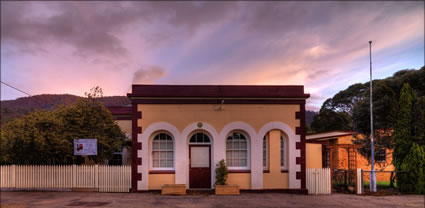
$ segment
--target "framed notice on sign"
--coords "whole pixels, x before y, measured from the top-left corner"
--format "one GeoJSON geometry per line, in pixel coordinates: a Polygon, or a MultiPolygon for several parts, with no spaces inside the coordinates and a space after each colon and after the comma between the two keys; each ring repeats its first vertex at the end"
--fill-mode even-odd
{"type": "Polygon", "coordinates": [[[74,155],[97,155],[97,139],[74,139],[74,155]]]}

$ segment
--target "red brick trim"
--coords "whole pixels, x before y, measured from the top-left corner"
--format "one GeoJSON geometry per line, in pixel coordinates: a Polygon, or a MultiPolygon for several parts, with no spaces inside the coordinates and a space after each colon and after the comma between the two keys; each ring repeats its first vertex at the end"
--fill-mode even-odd
{"type": "Polygon", "coordinates": [[[296,160],[296,164],[301,164],[302,162],[302,158],[301,157],[297,157],[296,160]]]}
{"type": "Polygon", "coordinates": [[[137,142],[136,145],[137,150],[142,150],[142,143],[137,142]]]}
{"type": "Polygon", "coordinates": [[[151,170],[150,169],[149,174],[175,174],[175,170],[151,170]]]}
{"type": "MultiPolygon", "coordinates": [[[[287,173],[290,171],[286,170],[281,170],[281,173],[287,173]]],[[[263,170],[263,173],[270,173],[270,170],[263,170]]]]}
{"type": "Polygon", "coordinates": [[[113,119],[116,120],[132,120],[132,117],[130,116],[113,116],[113,119]]]}
{"type": "Polygon", "coordinates": [[[295,117],[300,120],[300,126],[296,128],[296,134],[301,136],[300,137],[300,142],[296,142],[296,149],[300,150],[300,157],[296,157],[296,164],[300,165],[301,166],[301,170],[297,172],[296,173],[296,179],[300,179],[301,181],[301,189],[305,189],[306,187],[306,144],[305,146],[306,141],[305,136],[306,138],[305,131],[305,102],[301,104],[300,105],[300,111],[295,113],[295,117]]]}
{"type": "Polygon", "coordinates": [[[296,135],[301,135],[301,134],[303,130],[302,131],[301,127],[296,127],[296,133],[295,131],[296,135]]]}
{"type": "Polygon", "coordinates": [[[106,106],[104,107],[110,111],[112,115],[114,120],[132,120],[132,110],[130,106],[106,106]]]}
{"type": "Polygon", "coordinates": [[[295,115],[295,119],[300,119],[301,117],[301,113],[300,112],[296,112],[295,115]]]}
{"type": "Polygon", "coordinates": [[[138,117],[137,116],[138,112],[137,108],[137,104],[132,104],[131,110],[132,112],[132,172],[131,191],[133,192],[137,192],[137,181],[143,180],[142,179],[142,174],[137,172],[137,167],[138,165],[142,165],[142,158],[138,158],[137,155],[138,150],[141,150],[142,146],[142,144],[137,141],[137,137],[138,133],[141,133],[141,128],[137,126],[138,117]]]}
{"type": "Polygon", "coordinates": [[[251,173],[251,170],[228,170],[228,173],[251,173]]]}

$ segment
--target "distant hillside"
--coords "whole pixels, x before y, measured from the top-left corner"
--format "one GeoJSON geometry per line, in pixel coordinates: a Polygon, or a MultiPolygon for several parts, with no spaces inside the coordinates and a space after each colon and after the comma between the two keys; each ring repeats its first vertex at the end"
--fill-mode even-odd
{"type": "Polygon", "coordinates": [[[318,112],[307,110],[306,111],[305,115],[306,117],[305,122],[306,120],[306,125],[310,126],[311,122],[313,121],[313,117],[318,114],[318,112]]]}
{"type": "MultiPolygon", "coordinates": [[[[1,114],[0,118],[2,124],[13,119],[34,111],[38,109],[46,110],[50,110],[54,109],[58,105],[69,105],[75,102],[82,97],[68,94],[44,94],[40,95],[35,95],[35,96],[19,98],[15,100],[11,100],[1,101],[1,114]]],[[[106,97],[100,98],[101,102],[103,102],[105,106],[111,106],[130,105],[130,100],[125,96],[110,96],[106,97]]],[[[306,125],[310,125],[313,119],[317,112],[306,110],[306,125]]]]}
{"type": "MultiPolygon", "coordinates": [[[[52,110],[55,106],[60,105],[69,105],[77,101],[81,97],[73,95],[67,94],[43,94],[41,95],[35,95],[35,96],[19,98],[15,100],[11,100],[1,101],[1,123],[4,123],[10,120],[21,116],[38,109],[45,110],[52,110]]],[[[125,96],[109,96],[107,97],[100,98],[100,101],[104,103],[105,106],[126,105],[130,104],[130,100],[125,96]]]]}

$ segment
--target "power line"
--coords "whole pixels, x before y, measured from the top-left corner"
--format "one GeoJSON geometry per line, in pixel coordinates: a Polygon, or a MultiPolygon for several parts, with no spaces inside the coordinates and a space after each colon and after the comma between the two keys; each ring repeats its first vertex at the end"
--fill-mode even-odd
{"type": "Polygon", "coordinates": [[[33,96],[28,93],[13,86],[6,83],[2,81],[0,81],[1,83],[14,89],[29,96],[33,96]]]}

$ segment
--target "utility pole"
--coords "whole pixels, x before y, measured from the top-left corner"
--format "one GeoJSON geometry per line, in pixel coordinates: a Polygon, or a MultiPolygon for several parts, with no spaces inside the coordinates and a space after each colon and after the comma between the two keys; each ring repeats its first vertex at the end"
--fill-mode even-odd
{"type": "Polygon", "coordinates": [[[370,114],[371,132],[371,136],[370,134],[371,140],[371,162],[370,181],[370,191],[372,192],[376,192],[376,177],[374,169],[374,138],[373,119],[373,97],[372,78],[372,48],[371,50],[372,45],[372,41],[369,41],[370,55],[370,114]]]}

